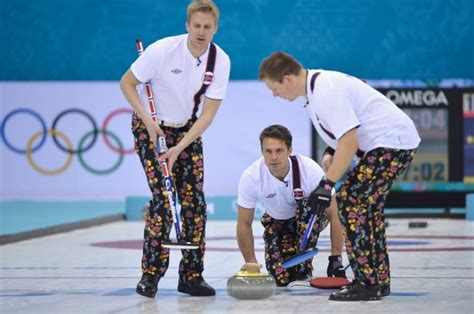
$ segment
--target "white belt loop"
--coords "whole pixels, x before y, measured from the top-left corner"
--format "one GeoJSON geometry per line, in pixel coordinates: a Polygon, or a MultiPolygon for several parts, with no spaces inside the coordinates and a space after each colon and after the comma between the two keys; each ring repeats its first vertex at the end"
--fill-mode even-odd
{"type": "Polygon", "coordinates": [[[157,119],[159,126],[162,126],[174,128],[179,128],[183,127],[187,124],[187,120],[186,122],[176,123],[169,122],[158,119],[157,119]]]}

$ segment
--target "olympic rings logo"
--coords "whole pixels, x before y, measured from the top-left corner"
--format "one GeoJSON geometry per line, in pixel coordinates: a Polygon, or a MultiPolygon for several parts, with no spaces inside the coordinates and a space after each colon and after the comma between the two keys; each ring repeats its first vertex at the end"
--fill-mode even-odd
{"type": "Polygon", "coordinates": [[[73,160],[73,156],[77,155],[79,161],[83,168],[89,172],[98,175],[105,175],[113,172],[120,167],[126,154],[130,154],[134,152],[134,148],[125,149],[123,144],[116,134],[107,129],[110,122],[115,116],[125,113],[130,115],[134,111],[130,108],[121,108],[111,111],[105,118],[100,129],[98,128],[95,120],[89,113],[81,109],[75,108],[68,109],[61,112],[54,118],[51,128],[48,129],[44,120],[38,113],[33,110],[26,108],[19,108],[8,113],[3,120],[1,124],[1,136],[6,146],[12,151],[19,154],[26,155],[28,162],[33,169],[42,174],[47,175],[57,175],[62,173],[68,169],[73,160]],[[19,148],[13,145],[7,137],[6,130],[6,126],[14,116],[22,114],[30,115],[39,121],[41,125],[41,130],[34,133],[28,141],[25,149],[19,148]],[[83,116],[92,124],[92,130],[86,133],[81,137],[77,148],[74,148],[72,143],[68,136],[57,129],[58,122],[68,114],[78,114],[83,116]],[[91,149],[96,142],[100,133],[106,145],[112,150],[118,154],[118,158],[116,162],[108,168],[102,169],[95,168],[86,163],[83,154],[91,149]],[[61,151],[67,154],[67,160],[63,165],[55,169],[47,169],[37,164],[33,158],[33,153],[38,151],[46,142],[48,133],[52,138],[54,143],[61,151]],[[90,138],[89,142],[86,145],[86,141],[90,138]],[[58,139],[61,139],[64,144],[58,139]]]}

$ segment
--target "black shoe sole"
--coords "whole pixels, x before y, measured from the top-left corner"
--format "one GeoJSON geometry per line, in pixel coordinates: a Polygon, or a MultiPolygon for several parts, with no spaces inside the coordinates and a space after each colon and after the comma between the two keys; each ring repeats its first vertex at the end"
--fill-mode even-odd
{"type": "Polygon", "coordinates": [[[342,302],[380,302],[381,300],[381,298],[360,299],[342,298],[331,298],[331,295],[329,298],[329,301],[342,302]]]}
{"type": "Polygon", "coordinates": [[[365,302],[374,302],[381,301],[382,298],[380,294],[376,295],[370,295],[364,294],[360,295],[356,294],[348,295],[338,293],[334,293],[329,296],[329,301],[350,302],[360,302],[358,301],[365,302]]]}
{"type": "Polygon", "coordinates": [[[332,302],[350,303],[359,302],[381,302],[382,300],[383,299],[367,300],[354,300],[342,299],[344,300],[338,299],[330,299],[327,301],[332,302]]]}

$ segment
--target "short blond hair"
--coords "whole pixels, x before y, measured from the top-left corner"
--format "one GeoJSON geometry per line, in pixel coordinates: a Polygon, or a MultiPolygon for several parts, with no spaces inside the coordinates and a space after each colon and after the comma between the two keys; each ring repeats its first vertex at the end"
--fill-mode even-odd
{"type": "Polygon", "coordinates": [[[220,13],[218,8],[215,3],[211,0],[194,0],[188,5],[187,12],[187,20],[188,24],[192,15],[193,14],[197,12],[208,13],[213,15],[215,20],[216,25],[218,24],[220,13]]]}
{"type": "Polygon", "coordinates": [[[283,83],[283,78],[287,75],[298,75],[303,68],[301,64],[292,56],[284,52],[279,51],[273,53],[262,61],[259,68],[259,79],[262,80],[269,79],[276,82],[283,83]]]}

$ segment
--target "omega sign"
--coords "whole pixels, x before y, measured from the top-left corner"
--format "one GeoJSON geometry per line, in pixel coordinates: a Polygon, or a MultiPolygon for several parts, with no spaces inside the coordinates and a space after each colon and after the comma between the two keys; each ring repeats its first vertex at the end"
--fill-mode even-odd
{"type": "Polygon", "coordinates": [[[419,106],[438,107],[442,106],[447,107],[449,103],[447,98],[442,90],[388,90],[385,95],[393,102],[398,106],[405,106],[414,107],[419,106]]]}

